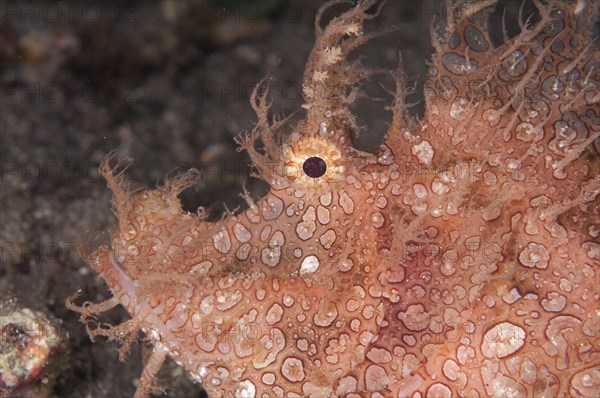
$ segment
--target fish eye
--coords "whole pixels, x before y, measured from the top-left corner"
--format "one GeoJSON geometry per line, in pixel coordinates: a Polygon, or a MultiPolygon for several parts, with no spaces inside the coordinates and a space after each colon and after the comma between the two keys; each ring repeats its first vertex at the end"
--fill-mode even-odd
{"type": "Polygon", "coordinates": [[[327,164],[322,158],[314,156],[315,157],[310,157],[305,160],[303,164],[302,168],[305,174],[309,177],[314,178],[318,178],[324,175],[327,169],[327,164]]]}

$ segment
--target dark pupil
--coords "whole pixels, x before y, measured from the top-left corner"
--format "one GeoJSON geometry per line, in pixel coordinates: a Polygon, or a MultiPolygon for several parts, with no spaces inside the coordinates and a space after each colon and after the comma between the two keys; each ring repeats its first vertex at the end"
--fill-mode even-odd
{"type": "Polygon", "coordinates": [[[327,166],[324,160],[319,157],[310,157],[304,162],[303,166],[303,170],[308,177],[314,178],[318,178],[324,175],[327,169],[327,166]]]}

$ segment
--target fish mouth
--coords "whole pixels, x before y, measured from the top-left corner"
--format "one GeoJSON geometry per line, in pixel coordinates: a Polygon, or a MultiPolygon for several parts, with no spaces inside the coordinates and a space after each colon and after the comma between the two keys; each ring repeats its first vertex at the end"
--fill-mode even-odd
{"type": "Polygon", "coordinates": [[[107,266],[102,275],[114,295],[128,312],[131,317],[138,323],[140,328],[155,347],[164,350],[174,359],[180,363],[192,363],[196,360],[188,355],[185,349],[183,351],[179,345],[179,338],[175,335],[175,331],[169,328],[156,312],[154,308],[150,306],[148,300],[138,294],[139,283],[130,277],[123,266],[118,260],[114,250],[110,250],[107,254],[106,259],[107,266]]]}
{"type": "Polygon", "coordinates": [[[106,263],[109,265],[102,271],[102,276],[109,286],[114,296],[118,298],[122,306],[127,309],[131,316],[137,315],[135,310],[139,305],[137,291],[137,284],[130,277],[121,263],[117,259],[115,250],[110,250],[106,257],[106,263]]]}

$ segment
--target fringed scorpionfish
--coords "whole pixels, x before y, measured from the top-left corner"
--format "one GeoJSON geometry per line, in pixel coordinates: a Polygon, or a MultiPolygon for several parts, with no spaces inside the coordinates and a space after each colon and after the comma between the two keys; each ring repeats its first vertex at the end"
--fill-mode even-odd
{"type": "Polygon", "coordinates": [[[398,71],[389,131],[377,153],[365,153],[352,146],[356,122],[348,107],[361,95],[359,83],[378,72],[347,56],[378,33],[364,33],[363,22],[374,18],[382,6],[374,0],[364,0],[322,26],[320,21],[327,4],[317,14],[317,41],[308,60],[303,83],[305,118],[284,134],[286,122],[270,120],[268,89],[260,83],[250,98],[259,120],[253,130],[237,139],[241,149],[248,151],[257,175],[270,184],[270,191],[256,203],[244,193],[249,209],[214,222],[182,210],[177,194],[194,183],[198,172],[190,171],[153,190],[133,193],[127,189],[122,172],[105,162],[101,169],[113,192],[119,225],[112,235],[111,247],[101,246],[88,259],[110,288],[114,296],[104,303],[76,305],[71,297],[67,305],[80,313],[92,337],[104,335],[130,343],[141,330],[152,348],[138,385],[136,397],[148,396],[163,361],[171,357],[205,387],[211,397],[385,396],[404,397],[509,397],[598,396],[600,385],[600,211],[599,207],[600,63],[597,42],[592,41],[599,3],[585,2],[536,4],[539,22],[523,22],[520,33],[495,48],[486,29],[496,1],[476,2],[459,6],[449,1],[446,25],[432,29],[434,52],[425,88],[425,118],[418,122],[407,115],[405,75],[398,71]],[[120,326],[92,328],[99,314],[121,304],[133,318],[120,326]]]}

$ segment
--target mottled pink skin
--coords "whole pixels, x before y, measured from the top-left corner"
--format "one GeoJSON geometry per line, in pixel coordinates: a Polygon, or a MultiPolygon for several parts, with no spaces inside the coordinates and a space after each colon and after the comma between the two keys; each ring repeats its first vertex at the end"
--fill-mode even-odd
{"type": "Polygon", "coordinates": [[[405,115],[403,76],[398,74],[392,126],[377,154],[354,150],[351,139],[355,121],[347,107],[357,97],[356,85],[374,71],[345,59],[348,54],[371,37],[362,33],[362,25],[375,1],[363,1],[322,28],[317,17],[317,42],[307,64],[304,80],[306,118],[279,144],[279,124],[269,123],[267,95],[260,84],[251,100],[260,120],[252,133],[237,140],[252,158],[258,176],[271,184],[270,192],[244,212],[214,224],[182,211],[177,195],[194,181],[192,171],[159,188],[132,196],[124,187],[122,175],[114,175],[107,161],[102,170],[115,194],[119,223],[110,248],[100,247],[89,259],[155,348],[136,395],[146,395],[165,355],[179,362],[214,396],[499,396],[590,396],[598,392],[600,375],[599,236],[600,231],[598,138],[600,131],[597,48],[586,47],[595,7],[591,4],[539,6],[541,21],[495,50],[483,32],[491,7],[479,2],[464,10],[449,4],[447,30],[434,36],[435,53],[425,90],[426,116],[419,124],[405,115]],[[313,155],[323,158],[329,168],[324,176],[313,180],[302,173],[302,162],[313,155]]]}

